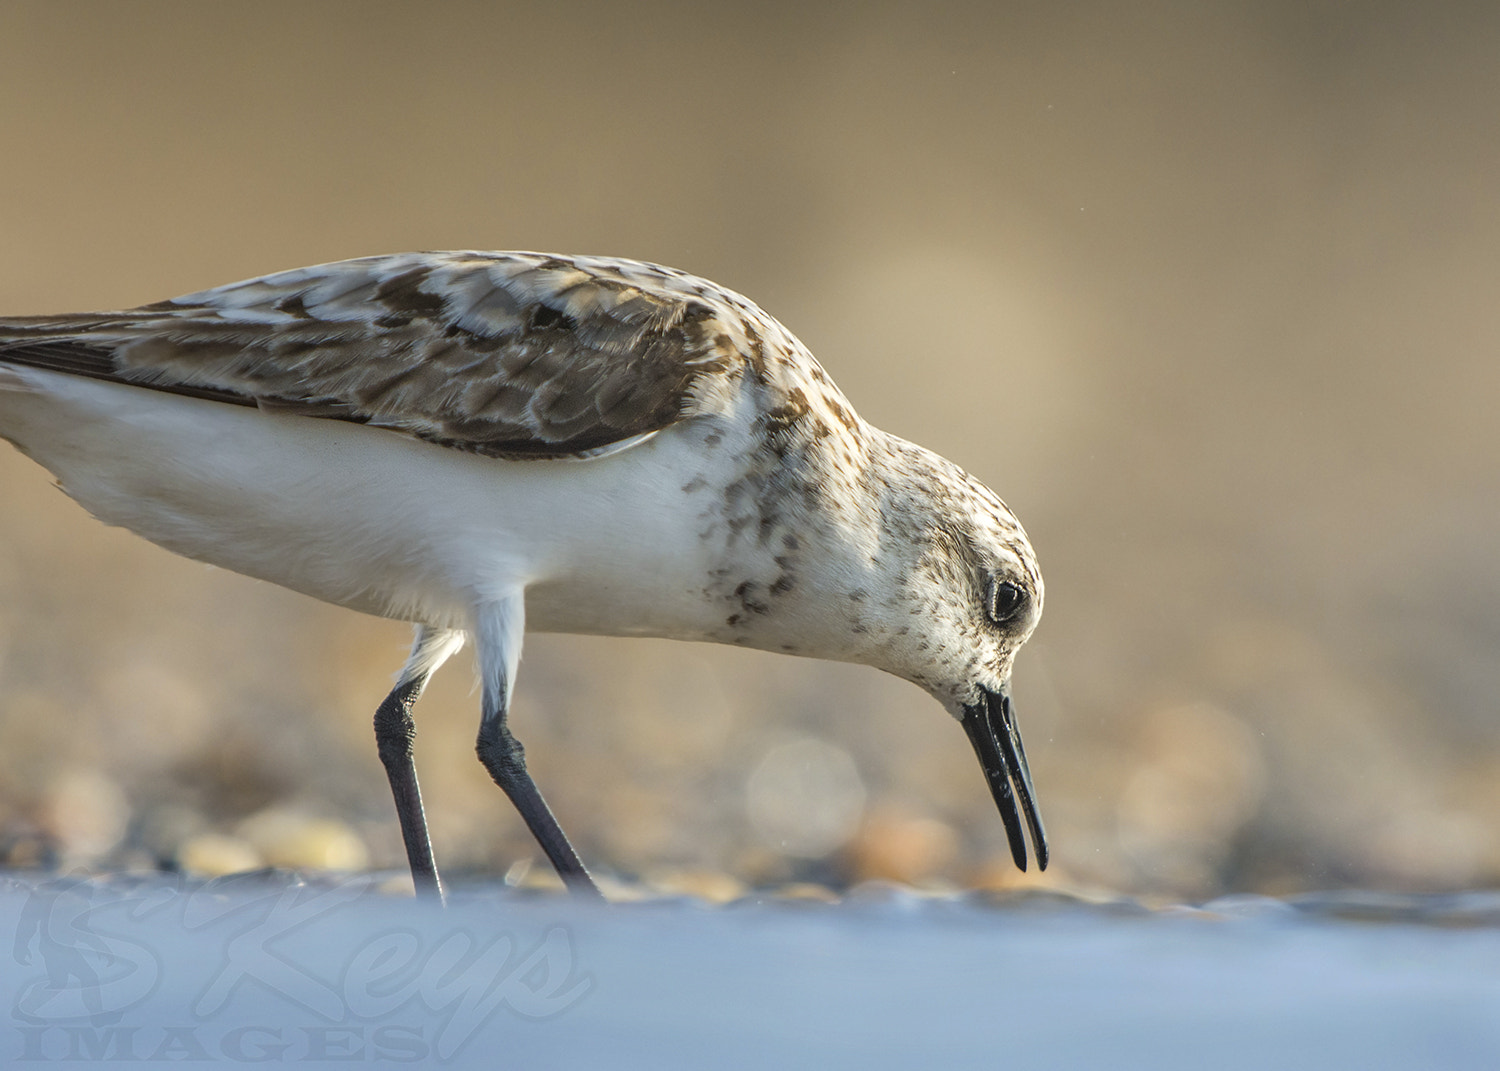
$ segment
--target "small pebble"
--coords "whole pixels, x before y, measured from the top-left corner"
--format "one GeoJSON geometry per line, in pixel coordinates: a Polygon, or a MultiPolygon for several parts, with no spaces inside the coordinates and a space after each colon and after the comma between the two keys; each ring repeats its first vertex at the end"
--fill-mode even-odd
{"type": "Polygon", "coordinates": [[[362,839],[347,825],[337,820],[317,817],[293,809],[274,807],[259,812],[240,823],[238,833],[255,847],[269,865],[283,868],[345,871],[360,870],[368,865],[368,852],[362,839]]]}
{"type": "Polygon", "coordinates": [[[215,877],[255,870],[264,866],[265,861],[253,845],[241,838],[215,833],[203,833],[192,836],[180,844],[176,853],[176,862],[183,870],[196,875],[215,877]]]}

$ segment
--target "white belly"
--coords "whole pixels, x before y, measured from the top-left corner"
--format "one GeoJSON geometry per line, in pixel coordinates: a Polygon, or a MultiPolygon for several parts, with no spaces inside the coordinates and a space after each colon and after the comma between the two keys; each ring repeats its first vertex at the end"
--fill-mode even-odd
{"type": "Polygon", "coordinates": [[[474,602],[527,589],[527,626],[541,630],[704,638],[722,629],[724,615],[703,596],[724,545],[715,525],[719,494],[744,448],[723,420],[687,422],[617,455],[586,461],[504,461],[475,456],[347,422],[285,415],[38,370],[0,368],[0,433],[53,473],[68,493],[102,521],[129,529],[173,551],[358,610],[447,627],[466,628],[474,602]]]}

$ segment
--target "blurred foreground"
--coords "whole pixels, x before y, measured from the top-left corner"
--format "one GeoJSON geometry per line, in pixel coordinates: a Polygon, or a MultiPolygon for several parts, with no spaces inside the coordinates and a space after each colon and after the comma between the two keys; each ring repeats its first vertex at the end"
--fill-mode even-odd
{"type": "Polygon", "coordinates": [[[767,895],[709,911],[701,900],[658,898],[600,909],[554,896],[460,888],[448,912],[378,893],[369,880],[311,881],[273,873],[206,885],[152,876],[103,880],[11,878],[0,883],[0,932],[16,932],[15,965],[0,973],[0,1001],[11,1013],[0,1034],[7,1059],[173,1065],[182,1060],[339,1065],[374,1060],[458,1067],[762,1068],[766,1067],[1227,1069],[1393,1069],[1490,1066],[1500,1041],[1500,898],[1480,893],[1453,897],[1330,896],[1283,901],[1248,896],[1156,913],[1125,900],[1094,902],[1045,893],[932,898],[889,884],[861,885],[840,905],[767,895]]]}

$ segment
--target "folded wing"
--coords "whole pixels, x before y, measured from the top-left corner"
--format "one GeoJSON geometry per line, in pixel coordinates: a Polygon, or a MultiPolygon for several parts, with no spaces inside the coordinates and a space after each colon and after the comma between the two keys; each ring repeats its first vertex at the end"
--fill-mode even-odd
{"type": "Polygon", "coordinates": [[[389,428],[450,447],[499,458],[595,456],[628,446],[682,419],[710,411],[721,392],[710,389],[744,361],[748,302],[685,273],[632,261],[516,253],[463,252],[372,257],[283,272],[117,313],[0,319],[0,360],[231,403],[389,428]]]}

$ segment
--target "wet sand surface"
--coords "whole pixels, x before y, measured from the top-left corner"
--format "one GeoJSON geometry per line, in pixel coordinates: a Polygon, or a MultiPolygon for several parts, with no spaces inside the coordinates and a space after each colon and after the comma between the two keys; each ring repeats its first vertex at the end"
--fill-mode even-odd
{"type": "Polygon", "coordinates": [[[314,878],[276,871],[203,882],[156,875],[87,878],[13,873],[0,890],[0,935],[15,934],[16,961],[3,972],[1,1051],[11,1061],[165,1064],[186,1060],[328,1066],[385,1061],[468,1067],[1255,1068],[1482,1067],[1500,1048],[1500,893],[1417,898],[1354,891],[1288,898],[1240,897],[1167,908],[1048,892],[931,896],[891,884],[867,883],[839,896],[806,887],[764,891],[722,905],[617,886],[613,894],[643,897],[600,909],[548,892],[460,885],[446,911],[383,891],[399,878],[314,878]]]}

